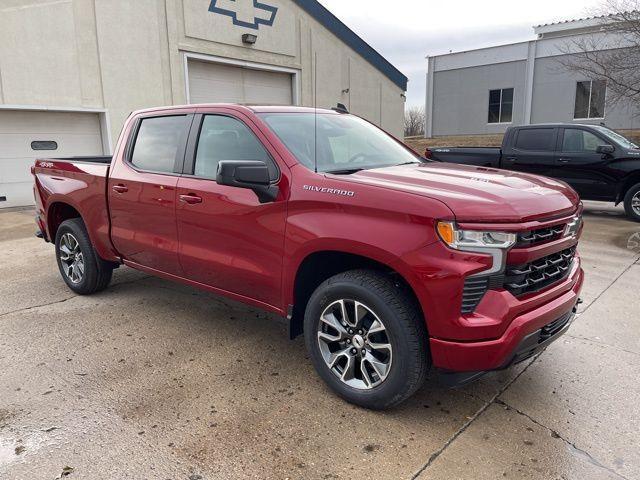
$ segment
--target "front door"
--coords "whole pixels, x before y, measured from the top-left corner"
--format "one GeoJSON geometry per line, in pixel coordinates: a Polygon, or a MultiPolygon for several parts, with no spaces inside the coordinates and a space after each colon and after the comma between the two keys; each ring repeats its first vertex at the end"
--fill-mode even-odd
{"type": "Polygon", "coordinates": [[[557,157],[557,177],[572,186],[582,198],[593,200],[614,200],[616,195],[617,177],[608,167],[609,160],[607,156],[596,152],[597,146],[610,144],[610,142],[588,130],[577,127],[575,128],[564,128],[557,157]]]}
{"type": "Polygon", "coordinates": [[[108,190],[111,221],[111,236],[114,245],[126,260],[170,274],[181,275],[177,253],[178,249],[176,214],[176,191],[179,175],[184,157],[184,150],[192,115],[173,115],[141,118],[135,127],[133,144],[129,146],[122,162],[115,162],[109,180],[108,190]]]}
{"type": "Polygon", "coordinates": [[[179,179],[177,187],[178,200],[177,211],[178,233],[180,241],[179,258],[186,277],[212,287],[272,306],[279,306],[281,302],[281,281],[286,213],[286,202],[283,194],[274,202],[261,204],[254,191],[220,185],[215,180],[218,164],[222,160],[258,160],[267,162],[274,182],[278,180],[280,173],[276,163],[264,144],[264,138],[256,127],[235,116],[211,113],[195,116],[185,163],[185,174],[179,179]]]}

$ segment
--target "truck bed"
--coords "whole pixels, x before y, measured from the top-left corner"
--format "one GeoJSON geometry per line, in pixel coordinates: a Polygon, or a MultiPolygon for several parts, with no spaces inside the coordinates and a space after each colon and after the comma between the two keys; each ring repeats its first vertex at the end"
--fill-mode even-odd
{"type": "Polygon", "coordinates": [[[46,233],[46,238],[50,241],[55,240],[55,232],[51,232],[44,222],[46,218],[56,214],[57,203],[72,206],[84,220],[94,246],[103,259],[114,259],[114,250],[109,236],[110,224],[107,203],[107,186],[111,157],[75,157],[73,158],[45,158],[37,159],[32,170],[35,182],[34,188],[40,193],[36,197],[36,207],[41,230],[46,233]]]}

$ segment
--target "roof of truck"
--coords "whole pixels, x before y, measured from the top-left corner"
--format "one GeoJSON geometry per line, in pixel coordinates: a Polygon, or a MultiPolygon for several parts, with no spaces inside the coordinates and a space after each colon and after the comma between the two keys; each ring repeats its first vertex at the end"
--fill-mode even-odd
{"type": "Polygon", "coordinates": [[[180,105],[156,107],[138,110],[131,113],[136,115],[161,111],[168,111],[189,109],[192,110],[200,108],[227,108],[239,111],[246,110],[256,113],[312,113],[316,112],[321,113],[338,113],[331,109],[293,106],[285,106],[249,105],[226,103],[206,103],[204,104],[198,104],[180,105]]]}

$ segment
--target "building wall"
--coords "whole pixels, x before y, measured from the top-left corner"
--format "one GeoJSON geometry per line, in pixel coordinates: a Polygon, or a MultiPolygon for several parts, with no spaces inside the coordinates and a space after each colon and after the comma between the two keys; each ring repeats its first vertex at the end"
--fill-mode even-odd
{"type": "MultiPolygon", "coordinates": [[[[514,86],[514,111],[512,124],[516,125],[552,122],[573,122],[576,91],[576,83],[587,79],[570,72],[561,64],[561,60],[574,52],[584,35],[589,35],[591,40],[602,49],[622,48],[628,41],[624,38],[605,34],[599,29],[568,29],[564,24],[559,26],[537,27],[544,35],[537,40],[430,57],[428,63],[426,108],[427,116],[427,136],[502,133],[509,125],[487,124],[489,90],[514,86]],[[563,32],[555,32],[553,28],[561,28],[563,32]]],[[[626,104],[614,105],[607,103],[604,122],[614,129],[640,129],[640,114],[626,104]]],[[[601,123],[602,119],[593,119],[592,123],[601,123]]]]}
{"type": "Polygon", "coordinates": [[[402,135],[404,103],[403,90],[290,0],[272,0],[268,2],[279,8],[274,27],[261,25],[258,31],[234,25],[230,17],[208,12],[210,0],[39,0],[3,0],[0,9],[0,104],[8,105],[106,109],[114,144],[125,118],[135,109],[187,102],[184,53],[188,52],[289,68],[299,72],[299,105],[331,107],[340,102],[396,135],[402,135]],[[256,46],[247,47],[242,44],[241,35],[248,32],[258,34],[256,46]]]}
{"type": "MultiPolygon", "coordinates": [[[[574,115],[576,88],[576,83],[587,79],[565,69],[560,62],[561,57],[536,58],[536,63],[533,84],[531,123],[541,123],[558,122],[569,123],[574,122],[574,115]]],[[[591,123],[598,124],[604,121],[611,129],[633,129],[640,128],[640,119],[627,104],[610,105],[610,104],[605,106],[605,119],[579,120],[579,123],[591,123]]]]}
{"type": "Polygon", "coordinates": [[[488,113],[489,91],[494,89],[509,88],[514,88],[513,123],[521,123],[524,118],[524,105],[526,66],[526,61],[514,61],[512,62],[435,72],[433,79],[433,135],[457,135],[503,133],[509,125],[503,124],[488,124],[488,113]]]}

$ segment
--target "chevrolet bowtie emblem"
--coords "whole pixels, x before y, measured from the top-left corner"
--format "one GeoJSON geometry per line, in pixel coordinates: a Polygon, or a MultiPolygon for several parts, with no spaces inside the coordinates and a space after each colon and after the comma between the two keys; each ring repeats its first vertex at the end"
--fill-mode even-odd
{"type": "Polygon", "coordinates": [[[231,17],[234,25],[258,30],[260,25],[273,26],[278,9],[277,7],[262,3],[257,0],[251,0],[254,6],[248,8],[253,12],[249,15],[246,15],[247,8],[242,8],[244,2],[249,2],[250,0],[212,0],[209,9],[210,12],[231,17]],[[244,19],[241,18],[243,13],[245,13],[244,19]]]}

